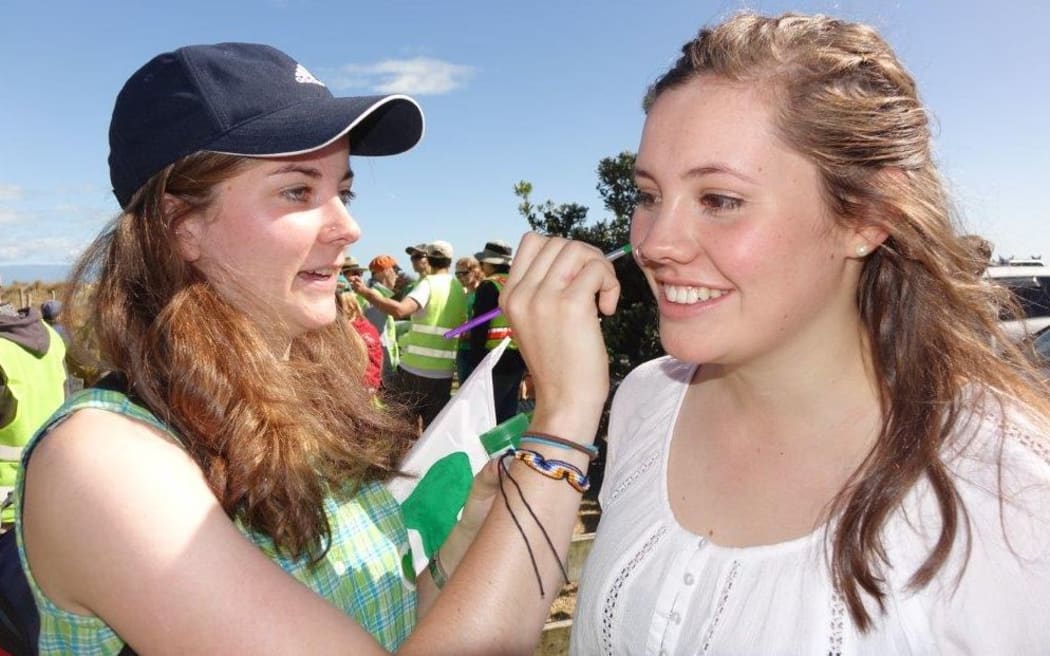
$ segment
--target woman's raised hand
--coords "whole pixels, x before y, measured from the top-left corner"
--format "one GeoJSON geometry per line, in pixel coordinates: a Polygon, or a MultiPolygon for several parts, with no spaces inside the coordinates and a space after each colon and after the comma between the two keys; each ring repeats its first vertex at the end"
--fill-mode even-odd
{"type": "Polygon", "coordinates": [[[508,281],[500,297],[500,304],[510,323],[535,385],[537,402],[533,422],[534,427],[563,435],[567,438],[589,443],[593,438],[609,389],[608,358],[600,328],[598,311],[608,316],[614,312],[621,289],[612,265],[597,248],[581,242],[526,233],[521,240],[508,281]]]}

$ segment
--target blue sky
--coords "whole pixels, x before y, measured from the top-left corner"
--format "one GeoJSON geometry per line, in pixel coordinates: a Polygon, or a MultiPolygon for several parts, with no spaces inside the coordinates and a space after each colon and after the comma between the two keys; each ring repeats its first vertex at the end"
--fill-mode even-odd
{"type": "Polygon", "coordinates": [[[920,92],[936,119],[936,155],[954,192],[966,229],[988,235],[1002,255],[1050,254],[1050,125],[1050,69],[1045,48],[1050,3],[1034,0],[1011,2],[824,2],[598,0],[329,2],[318,0],[143,2],[88,2],[9,0],[0,3],[0,63],[4,89],[0,103],[0,264],[69,262],[118,210],[108,185],[106,134],[113,99],[126,78],[153,55],[185,44],[233,40],[269,43],[291,54],[341,96],[399,90],[417,96],[427,116],[427,134],[419,147],[402,157],[353,159],[358,197],[351,209],[363,229],[363,238],[350,250],[361,259],[391,252],[407,269],[406,244],[437,239],[452,241],[458,255],[474,252],[491,238],[516,242],[526,228],[511,188],[521,178],[534,183],[534,201],[578,202],[590,207],[592,220],[606,217],[594,187],[600,158],[636,148],[643,119],[639,100],[647,84],[665,69],[697,28],[744,7],[775,13],[787,10],[828,13],[872,23],[889,39],[919,82],[920,92]]]}

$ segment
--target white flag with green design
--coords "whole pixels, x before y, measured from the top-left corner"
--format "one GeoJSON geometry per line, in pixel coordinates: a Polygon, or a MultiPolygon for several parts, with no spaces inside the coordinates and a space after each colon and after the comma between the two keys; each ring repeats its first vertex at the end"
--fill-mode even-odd
{"type": "Polygon", "coordinates": [[[411,553],[402,556],[406,577],[411,580],[425,568],[435,550],[441,546],[456,522],[468,495],[475,474],[481,470],[491,456],[481,439],[482,434],[497,426],[493,395],[492,370],[510,341],[507,337],[498,347],[490,351],[430,425],[403,461],[402,469],[408,476],[397,477],[387,483],[387,487],[402,507],[402,514],[408,531],[411,553]]]}

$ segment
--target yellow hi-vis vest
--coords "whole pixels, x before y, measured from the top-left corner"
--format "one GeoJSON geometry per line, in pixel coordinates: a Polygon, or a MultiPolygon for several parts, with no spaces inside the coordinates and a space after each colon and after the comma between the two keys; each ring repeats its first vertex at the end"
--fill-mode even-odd
{"type": "MultiPolygon", "coordinates": [[[[502,312],[489,322],[485,345],[486,349],[490,351],[496,348],[506,336],[512,338],[507,348],[517,350],[518,346],[516,342],[513,338],[513,331],[505,315],[502,312]]],[[[486,278],[486,281],[491,282],[495,285],[500,294],[508,278],[507,274],[500,273],[486,278]]]]}
{"type": "Polygon", "coordinates": [[[448,274],[431,274],[418,284],[429,285],[429,296],[424,316],[418,319],[413,315],[409,329],[400,342],[400,365],[410,371],[426,371],[434,378],[451,377],[455,369],[458,339],[444,339],[443,334],[449,330],[462,324],[466,317],[466,295],[462,285],[448,274]]]}
{"type": "MultiPolygon", "coordinates": [[[[50,339],[48,351],[39,357],[8,339],[0,338],[0,365],[7,380],[6,384],[11,394],[17,401],[16,413],[11,422],[0,428],[0,502],[4,499],[14,486],[24,446],[36,431],[64,401],[66,373],[64,363],[66,350],[61,336],[49,326],[45,325],[50,339]]],[[[13,514],[9,508],[3,520],[13,519],[13,514]]]]}

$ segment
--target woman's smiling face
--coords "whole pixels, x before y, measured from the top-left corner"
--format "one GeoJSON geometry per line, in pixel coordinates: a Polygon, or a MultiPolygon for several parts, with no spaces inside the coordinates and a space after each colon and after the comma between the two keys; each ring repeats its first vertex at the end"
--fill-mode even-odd
{"type": "Polygon", "coordinates": [[[636,182],[640,193],[632,223],[631,242],[659,305],[661,340],[666,351],[682,360],[737,365],[797,344],[817,345],[858,318],[855,297],[859,266],[850,257],[857,235],[834,221],[822,196],[819,172],[815,165],[783,143],[775,134],[770,94],[763,94],[754,86],[703,76],[664,91],[649,109],[636,162],[636,182]]]}
{"type": "Polygon", "coordinates": [[[316,151],[289,158],[255,160],[236,175],[220,185],[214,205],[203,215],[191,215],[179,226],[180,249],[184,257],[193,263],[227,299],[264,325],[277,326],[288,339],[336,320],[335,289],[346,246],[360,238],[360,229],[348,211],[352,182],[347,141],[341,140],[316,151]]]}

